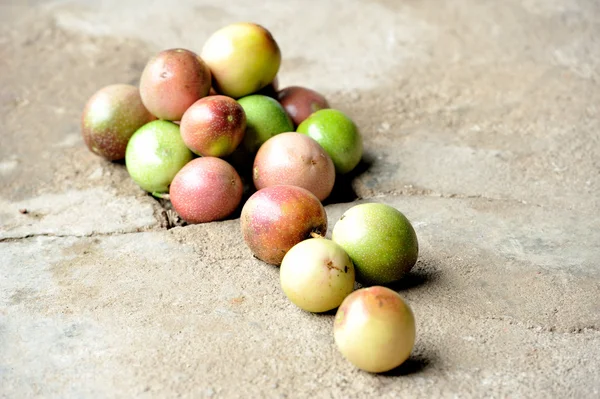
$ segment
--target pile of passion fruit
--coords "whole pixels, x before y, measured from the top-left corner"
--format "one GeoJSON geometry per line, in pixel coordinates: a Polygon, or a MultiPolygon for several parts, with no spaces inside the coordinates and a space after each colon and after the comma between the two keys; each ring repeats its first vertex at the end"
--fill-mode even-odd
{"type": "Polygon", "coordinates": [[[124,159],[129,176],[145,191],[170,202],[175,212],[189,224],[217,221],[228,217],[241,207],[241,231],[246,244],[258,259],[280,267],[281,288],[291,302],[306,311],[318,313],[337,310],[334,325],[334,340],[342,355],[357,367],[370,372],[383,372],[397,367],[409,357],[415,341],[415,323],[412,311],[397,292],[383,286],[400,279],[414,266],[418,255],[417,237],[409,220],[397,209],[381,203],[365,203],[354,206],[345,212],[333,228],[331,239],[326,239],[327,215],[322,203],[332,192],[336,178],[353,170],[360,162],[363,152],[362,137],[355,123],[343,112],[331,108],[322,94],[304,87],[294,86],[279,90],[276,77],[282,60],[279,46],[267,29],[254,23],[235,23],[214,32],[207,40],[199,55],[187,49],[168,49],[157,54],[148,61],[141,75],[139,86],[116,84],[102,88],[88,100],[82,115],[82,132],[85,143],[92,152],[111,161],[124,159]],[[244,185],[242,176],[250,176],[254,187],[243,205],[244,185]],[[355,290],[355,281],[365,287],[355,290]]]}

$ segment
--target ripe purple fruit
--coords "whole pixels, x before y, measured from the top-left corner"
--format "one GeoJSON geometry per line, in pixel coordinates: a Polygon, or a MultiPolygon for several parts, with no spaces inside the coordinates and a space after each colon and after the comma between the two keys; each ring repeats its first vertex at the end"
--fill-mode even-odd
{"type": "Polygon", "coordinates": [[[197,100],[208,95],[211,85],[211,73],[208,67],[196,53],[185,49],[169,49],[161,52],[149,60],[142,73],[140,81],[140,93],[144,104],[151,113],[161,119],[173,121],[179,121],[187,109],[197,100]]]}
{"type": "Polygon", "coordinates": [[[193,160],[187,164],[177,173],[170,186],[170,200],[176,212],[188,223],[204,223],[223,219],[230,215],[241,202],[243,188],[241,180],[235,169],[228,163],[220,158],[210,157],[202,157],[193,160]]]}
{"type": "Polygon", "coordinates": [[[305,119],[315,112],[322,109],[329,108],[329,105],[324,96],[313,90],[304,87],[296,86],[290,86],[279,91],[277,97],[278,100],[282,105],[296,126],[300,125],[305,119]]]}
{"type": "Polygon", "coordinates": [[[188,148],[198,155],[218,157],[223,157],[231,154],[238,146],[244,137],[246,126],[246,117],[243,109],[239,103],[232,98],[220,95],[214,95],[197,100],[184,114],[181,121],[181,132],[182,138],[188,148]]]}
{"type": "Polygon", "coordinates": [[[117,84],[107,86],[99,90],[88,100],[82,114],[81,129],[84,141],[89,149],[94,153],[111,161],[123,159],[129,139],[140,127],[156,118],[147,110],[142,102],[139,91],[135,86],[124,84],[117,84]]]}
{"type": "Polygon", "coordinates": [[[324,236],[327,229],[327,216],[324,208],[319,200],[309,191],[300,187],[285,185],[278,185],[261,189],[254,193],[243,206],[241,214],[241,230],[246,243],[256,257],[268,263],[279,265],[287,252],[296,244],[310,237],[312,232],[324,236]]]}
{"type": "Polygon", "coordinates": [[[302,187],[310,191],[321,201],[327,198],[333,189],[335,178],[335,168],[331,159],[324,149],[313,139],[300,133],[290,132],[278,134],[269,139],[260,147],[254,160],[253,173],[253,181],[257,189],[280,184],[292,185],[302,187]]]}

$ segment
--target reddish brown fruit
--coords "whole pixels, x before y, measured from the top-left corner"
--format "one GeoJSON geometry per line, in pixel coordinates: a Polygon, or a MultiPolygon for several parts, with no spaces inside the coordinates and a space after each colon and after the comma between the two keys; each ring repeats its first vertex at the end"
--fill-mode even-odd
{"type": "Polygon", "coordinates": [[[309,191],[300,187],[285,185],[266,187],[258,191],[251,196],[242,208],[241,217],[241,230],[246,243],[256,257],[268,263],[279,265],[287,252],[296,244],[310,237],[312,233],[324,236],[327,229],[327,216],[321,202],[309,191]]]}
{"type": "Polygon", "coordinates": [[[233,167],[224,160],[213,157],[195,158],[181,169],[172,182],[170,188],[170,200],[177,213],[188,223],[204,223],[223,219],[232,214],[241,202],[243,186],[240,177],[233,167]]]}
{"type": "Polygon", "coordinates": [[[324,149],[314,140],[306,135],[293,132],[273,136],[262,145],[256,155],[253,168],[253,181],[257,189],[281,184],[292,185],[302,187],[310,191],[321,201],[327,198],[333,189],[335,178],[335,168],[331,159],[324,149]]]}
{"type": "Polygon", "coordinates": [[[246,118],[243,108],[233,98],[218,95],[203,98],[195,102],[184,114],[181,121],[181,132],[182,138],[188,148],[198,155],[206,156],[221,157],[231,154],[238,146],[244,137],[246,126],[246,118]]]}
{"type": "Polygon", "coordinates": [[[90,151],[109,160],[119,160],[125,157],[126,148],[130,138],[139,128],[155,118],[144,106],[140,97],[139,91],[135,86],[124,84],[116,84],[107,86],[99,90],[88,100],[82,113],[81,128],[84,141],[90,151]]]}
{"type": "Polygon", "coordinates": [[[328,102],[326,100],[322,95],[313,90],[307,88],[296,86],[290,86],[279,91],[277,98],[291,118],[295,125],[297,126],[312,114],[317,111],[322,109],[329,108],[328,102]]]}
{"type": "Polygon", "coordinates": [[[208,94],[211,86],[211,74],[209,68],[197,54],[191,51],[183,49],[170,49],[161,52],[151,59],[143,70],[140,82],[140,91],[143,103],[150,112],[159,118],[172,121],[180,120],[185,111],[196,101],[208,94]]]}

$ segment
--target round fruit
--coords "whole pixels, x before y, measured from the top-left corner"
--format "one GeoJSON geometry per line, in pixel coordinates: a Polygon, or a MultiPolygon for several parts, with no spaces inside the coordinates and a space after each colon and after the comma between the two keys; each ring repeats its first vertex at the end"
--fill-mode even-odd
{"type": "Polygon", "coordinates": [[[107,86],[99,90],[88,100],[83,111],[81,122],[82,135],[85,143],[92,152],[109,160],[119,160],[124,158],[128,141],[137,129],[156,118],[143,105],[138,89],[134,86],[125,84],[117,84],[107,86]]]}
{"type": "Polygon", "coordinates": [[[187,164],[177,173],[170,186],[170,200],[176,212],[188,223],[204,223],[224,219],[232,213],[241,202],[243,186],[239,175],[231,165],[222,159],[213,157],[201,157],[193,160],[187,164]]]}
{"type": "Polygon", "coordinates": [[[269,139],[261,146],[256,155],[253,168],[253,181],[257,189],[275,185],[284,184],[302,187],[310,191],[321,201],[328,197],[333,188],[335,180],[335,168],[331,159],[322,147],[314,139],[299,133],[290,132],[279,134],[269,139]]]}
{"type": "Polygon", "coordinates": [[[386,284],[400,279],[411,270],[418,258],[418,243],[416,234],[409,220],[398,210],[388,205],[379,203],[366,203],[354,206],[346,211],[335,225],[332,234],[332,240],[344,248],[354,263],[358,281],[367,284],[386,284]]]}
{"type": "Polygon", "coordinates": [[[249,152],[253,153],[257,151],[260,146],[270,138],[280,133],[294,131],[293,123],[279,102],[272,98],[262,95],[256,94],[239,99],[238,102],[243,108],[245,112],[247,120],[247,126],[244,141],[244,146],[249,152]]]}
{"type": "Polygon", "coordinates": [[[241,213],[241,230],[246,243],[256,257],[268,263],[279,265],[287,252],[296,244],[310,237],[312,233],[324,236],[327,229],[327,215],[320,201],[309,191],[300,187],[285,185],[278,185],[269,187],[259,190],[252,195],[243,206],[241,213]]]}
{"type": "Polygon", "coordinates": [[[297,244],[288,251],[281,264],[280,279],[282,288],[287,297],[297,306],[309,312],[324,312],[337,308],[342,302],[353,290],[355,278],[353,264],[344,250],[332,241],[324,238],[311,238],[297,244]]]}
{"type": "Polygon", "coordinates": [[[362,138],[358,129],[354,122],[339,110],[329,109],[322,109],[312,114],[298,126],[297,131],[308,135],[314,139],[328,152],[334,163],[337,172],[341,174],[347,173],[354,169],[361,159],[363,151],[363,145],[362,138]]]}
{"type": "Polygon", "coordinates": [[[232,98],[220,95],[215,95],[202,98],[195,102],[183,115],[180,126],[182,138],[185,143],[194,153],[204,156],[222,157],[231,154],[238,146],[244,137],[246,126],[246,118],[243,108],[232,98]]]}
{"type": "Polygon", "coordinates": [[[143,102],[150,112],[162,120],[179,121],[187,109],[197,100],[208,95],[211,85],[211,74],[209,68],[197,54],[185,49],[169,49],[161,52],[149,60],[142,73],[140,81],[140,91],[143,102]]]}
{"type": "Polygon", "coordinates": [[[127,146],[125,159],[127,169],[132,179],[143,189],[152,193],[163,193],[168,192],[168,186],[181,168],[191,160],[193,156],[191,152],[185,145],[181,138],[179,126],[169,121],[156,120],[144,125],[134,133],[127,146]]]}
{"type": "Polygon", "coordinates": [[[334,323],[334,339],[337,346],[344,357],[357,367],[368,372],[377,373],[388,371],[395,368],[401,364],[409,357],[414,345],[416,332],[414,316],[412,311],[399,294],[385,287],[376,286],[357,290],[345,298],[337,312],[334,323]]]}
{"type": "Polygon", "coordinates": [[[291,86],[279,91],[277,99],[282,105],[296,126],[300,125],[305,119],[318,110],[329,108],[328,102],[326,100],[322,95],[310,89],[297,86],[291,86]]]}
{"type": "Polygon", "coordinates": [[[211,69],[216,91],[222,94],[235,98],[242,97],[258,91],[273,81],[279,69],[281,58],[280,50],[276,42],[268,30],[259,25],[251,23],[235,23],[222,28],[211,35],[206,42],[201,52],[201,56],[211,69]]]}

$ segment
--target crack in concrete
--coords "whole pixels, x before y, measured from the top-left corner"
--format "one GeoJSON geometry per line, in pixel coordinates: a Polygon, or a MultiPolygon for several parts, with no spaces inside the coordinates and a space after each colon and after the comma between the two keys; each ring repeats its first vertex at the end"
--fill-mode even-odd
{"type": "Polygon", "coordinates": [[[366,197],[359,196],[358,199],[365,200],[376,198],[380,198],[388,196],[401,197],[399,196],[414,197],[428,197],[450,199],[479,199],[489,201],[494,201],[512,203],[522,205],[528,205],[538,207],[542,207],[542,205],[537,203],[531,202],[524,200],[508,198],[490,197],[478,194],[474,194],[442,193],[434,192],[429,190],[421,192],[416,192],[409,190],[390,190],[375,194],[371,196],[364,196],[366,197]]]}
{"type": "MultiPolygon", "coordinates": [[[[15,242],[26,239],[40,237],[67,238],[78,238],[101,237],[105,237],[121,235],[130,234],[140,233],[154,230],[150,229],[146,230],[140,229],[128,231],[99,232],[94,232],[83,234],[71,234],[49,233],[36,233],[26,234],[21,236],[11,237],[4,237],[0,238],[0,243],[7,242],[15,242]]],[[[162,228],[155,231],[161,231],[167,229],[162,228]]]]}
{"type": "MultiPolygon", "coordinates": [[[[366,200],[386,197],[387,196],[393,196],[398,197],[402,196],[411,197],[428,197],[450,199],[479,199],[487,201],[496,201],[512,203],[522,205],[529,205],[539,207],[543,205],[528,202],[523,200],[519,200],[507,198],[502,198],[488,197],[481,195],[475,195],[449,194],[432,192],[424,193],[417,193],[401,190],[391,190],[391,191],[379,193],[373,196],[359,197],[358,200],[366,200]]],[[[174,227],[185,227],[186,223],[167,205],[165,200],[155,198],[159,208],[157,220],[159,231],[168,230],[174,227]]],[[[21,236],[5,237],[0,238],[0,242],[7,242],[41,236],[54,237],[83,237],[106,236],[135,233],[147,230],[131,230],[129,231],[116,231],[104,233],[96,232],[85,234],[72,234],[38,233],[25,234],[21,236]]]]}

